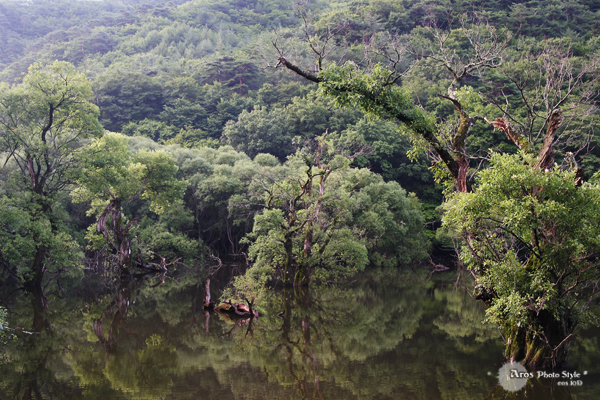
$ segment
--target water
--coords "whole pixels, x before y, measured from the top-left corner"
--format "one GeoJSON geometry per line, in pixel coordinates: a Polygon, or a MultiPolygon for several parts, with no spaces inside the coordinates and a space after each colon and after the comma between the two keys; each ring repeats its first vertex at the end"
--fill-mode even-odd
{"type": "Polygon", "coordinates": [[[402,275],[382,277],[339,287],[331,286],[272,291],[260,305],[264,315],[257,319],[239,319],[203,311],[204,287],[202,280],[193,276],[173,278],[157,277],[125,284],[108,284],[92,279],[72,290],[78,295],[61,299],[48,295],[49,308],[45,310],[39,294],[14,297],[9,305],[12,311],[11,326],[41,333],[18,333],[19,339],[6,347],[0,370],[0,399],[286,399],[485,399],[516,398],[595,399],[600,391],[598,380],[600,354],[597,337],[590,331],[572,346],[569,371],[587,371],[580,387],[560,387],[561,379],[533,379],[519,392],[508,392],[499,385],[497,375],[504,362],[502,341],[497,328],[482,323],[484,311],[460,286],[454,287],[455,275],[435,275],[433,279],[411,272],[402,275]]]}

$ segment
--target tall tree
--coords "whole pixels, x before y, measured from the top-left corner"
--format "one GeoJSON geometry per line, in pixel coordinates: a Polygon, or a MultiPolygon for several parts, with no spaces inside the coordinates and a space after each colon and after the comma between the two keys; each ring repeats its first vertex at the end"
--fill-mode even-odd
{"type": "Polygon", "coordinates": [[[136,217],[128,221],[123,214],[122,206],[138,199],[150,200],[150,211],[160,214],[183,194],[184,183],[175,178],[177,167],[172,156],[162,150],[156,151],[141,150],[135,153],[129,150],[127,136],[109,132],[101,138],[94,141],[84,149],[82,168],[78,171],[77,182],[81,185],[71,193],[76,202],[91,202],[91,213],[99,217],[94,230],[102,235],[117,256],[119,268],[122,274],[128,274],[137,266],[146,266],[140,257],[135,258],[132,253],[129,231],[133,224],[142,218],[136,217]]]}
{"type": "Polygon", "coordinates": [[[549,368],[565,366],[570,342],[576,331],[599,320],[589,309],[598,297],[600,278],[598,256],[600,252],[600,232],[597,221],[600,217],[600,184],[578,183],[576,169],[561,171],[557,169],[548,171],[538,167],[539,159],[527,154],[513,155],[494,154],[492,158],[491,167],[479,173],[478,185],[473,193],[454,193],[445,206],[447,211],[443,223],[463,238],[462,258],[476,275],[475,296],[490,306],[487,310],[488,319],[502,327],[507,342],[506,356],[536,367],[549,368]]]}
{"type": "Polygon", "coordinates": [[[99,110],[93,103],[92,84],[68,62],[58,62],[45,66],[33,63],[21,84],[10,87],[6,84],[0,84],[0,150],[3,172],[13,176],[13,190],[4,190],[0,203],[2,212],[7,215],[14,214],[23,217],[18,220],[8,219],[4,231],[9,241],[3,241],[0,259],[11,269],[18,269],[18,274],[31,284],[40,286],[45,272],[51,268],[62,268],[49,260],[50,256],[57,258],[68,257],[61,253],[72,245],[68,236],[61,232],[60,219],[54,209],[57,196],[71,182],[70,174],[77,166],[82,140],[101,135],[102,129],[98,122],[99,110]],[[17,239],[25,243],[14,243],[17,239]]]}
{"type": "Polygon", "coordinates": [[[381,177],[365,169],[349,169],[350,159],[337,153],[341,153],[322,135],[317,140],[316,151],[304,150],[289,158],[283,167],[265,168],[263,174],[255,177],[255,182],[262,190],[256,198],[240,203],[237,208],[263,202],[263,211],[256,215],[252,232],[247,235],[246,241],[251,243],[248,254],[255,264],[244,276],[236,280],[236,287],[242,291],[250,292],[273,278],[282,280],[285,285],[303,286],[309,284],[310,280],[331,281],[340,277],[352,275],[369,265],[392,267],[422,259],[428,245],[422,231],[423,221],[419,204],[414,195],[409,195],[395,182],[384,182],[381,177]]]}

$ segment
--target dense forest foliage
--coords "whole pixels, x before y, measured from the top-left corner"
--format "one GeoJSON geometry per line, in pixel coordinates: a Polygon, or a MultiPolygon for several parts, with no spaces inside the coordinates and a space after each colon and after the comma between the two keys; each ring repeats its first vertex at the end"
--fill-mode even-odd
{"type": "MultiPolygon", "coordinates": [[[[536,201],[558,203],[568,182],[597,181],[600,153],[594,132],[599,129],[600,2],[593,0],[548,1],[388,0],[323,2],[204,0],[162,2],[46,0],[22,2],[2,0],[0,10],[0,282],[30,289],[90,270],[128,274],[136,268],[165,269],[173,265],[219,268],[228,263],[248,269],[227,292],[239,298],[262,295],[267,284],[345,279],[366,268],[397,268],[417,262],[429,264],[428,251],[453,250],[482,232],[504,235],[511,223],[480,227],[475,222],[481,209],[507,213],[501,200],[470,209],[457,195],[452,199],[466,214],[449,214],[441,230],[443,193],[468,192],[494,178],[476,172],[489,167],[491,154],[512,154],[504,168],[515,172],[496,184],[500,187],[521,174],[536,201]],[[553,153],[541,170],[556,168],[557,192],[540,194],[535,172],[517,170],[517,164],[537,165],[531,154],[546,154],[553,153]],[[553,117],[557,122],[551,146],[543,141],[553,117]]],[[[514,334],[529,337],[544,329],[526,315],[546,306],[549,314],[563,313],[571,292],[556,295],[553,284],[576,285],[593,280],[598,241],[575,237],[572,244],[590,264],[578,264],[565,282],[540,260],[538,231],[550,226],[528,221],[514,250],[498,239],[506,254],[500,257],[483,241],[462,252],[466,265],[487,277],[478,283],[482,300],[504,296],[514,300],[489,317],[509,330],[522,323],[533,330],[514,334]],[[505,257],[538,272],[523,278],[521,294],[503,293],[493,283],[506,275],[505,257]]],[[[567,332],[592,321],[586,302],[568,317],[567,332]]],[[[579,218],[584,230],[597,216],[593,210],[579,218]]],[[[589,204],[597,192],[589,188],[579,204],[589,204]]],[[[553,347],[568,335],[557,335],[553,347]]],[[[557,240],[546,240],[549,249],[557,240]]],[[[491,171],[498,171],[499,157],[491,171]]]]}

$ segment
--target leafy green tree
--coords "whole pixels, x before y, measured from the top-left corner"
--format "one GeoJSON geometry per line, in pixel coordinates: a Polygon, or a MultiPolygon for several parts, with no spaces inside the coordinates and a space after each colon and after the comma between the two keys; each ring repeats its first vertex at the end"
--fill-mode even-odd
{"type": "Polygon", "coordinates": [[[78,171],[77,182],[80,186],[72,191],[72,196],[75,202],[90,202],[91,206],[89,213],[97,216],[98,220],[94,230],[102,234],[102,238],[92,235],[93,245],[96,249],[107,243],[118,256],[118,265],[123,274],[130,273],[138,263],[144,264],[132,254],[129,232],[133,224],[142,218],[137,217],[127,221],[122,212],[123,206],[137,199],[148,200],[150,211],[161,214],[182,195],[184,183],[176,179],[175,174],[177,170],[174,159],[164,151],[150,151],[142,149],[134,153],[128,149],[128,138],[120,134],[108,132],[101,138],[94,141],[85,148],[82,155],[82,166],[78,171]]]}
{"type": "Polygon", "coordinates": [[[168,260],[180,259],[184,264],[192,266],[203,260],[203,255],[208,252],[201,238],[193,227],[195,221],[192,209],[186,207],[183,202],[174,202],[165,212],[159,215],[149,212],[145,214],[139,223],[132,227],[131,234],[142,244],[145,251],[155,253],[168,260]]]}
{"type": "Polygon", "coordinates": [[[219,140],[211,138],[207,132],[200,129],[195,129],[187,127],[185,129],[181,129],[174,137],[164,142],[167,145],[176,144],[188,148],[199,148],[203,147],[218,148],[223,144],[219,140]]]}
{"type": "Polygon", "coordinates": [[[187,127],[199,129],[205,127],[206,123],[207,114],[203,107],[200,105],[184,99],[178,99],[173,102],[165,106],[159,117],[161,120],[180,129],[187,127]]]}
{"type": "Polygon", "coordinates": [[[72,172],[78,167],[82,141],[100,135],[102,130],[98,122],[98,109],[92,102],[93,97],[91,83],[68,62],[56,62],[49,66],[32,65],[22,83],[11,87],[1,83],[0,94],[0,150],[3,155],[3,171],[9,178],[2,183],[0,210],[4,223],[0,229],[2,239],[0,258],[6,267],[33,286],[41,285],[45,271],[58,272],[78,265],[77,245],[64,230],[64,219],[59,210],[61,206],[56,203],[61,193],[71,182],[72,172]]]}
{"type": "Polygon", "coordinates": [[[195,79],[202,84],[210,84],[217,82],[228,88],[233,92],[243,95],[247,94],[249,90],[256,90],[260,88],[264,82],[264,77],[254,62],[237,57],[223,56],[217,56],[212,59],[208,57],[196,74],[195,79]]]}
{"type": "Polygon", "coordinates": [[[289,159],[282,168],[273,167],[270,172],[254,177],[262,189],[256,192],[257,198],[253,202],[263,198],[265,210],[255,216],[253,232],[247,236],[250,242],[249,254],[254,263],[243,278],[237,280],[236,285],[240,291],[259,291],[264,284],[275,276],[286,284],[303,285],[314,279],[325,281],[354,274],[363,269],[370,263],[379,266],[394,266],[421,258],[423,254],[416,249],[426,249],[426,241],[421,233],[422,219],[419,205],[414,196],[406,196],[406,192],[395,182],[384,183],[381,177],[368,171],[348,168],[349,160],[332,152],[333,147],[320,137],[317,152],[305,154],[300,153],[289,159]]]}
{"type": "Polygon", "coordinates": [[[228,121],[223,131],[223,138],[238,151],[243,151],[251,157],[253,157],[260,153],[267,153],[272,154],[282,160],[289,154],[292,153],[292,137],[288,129],[289,125],[285,115],[284,110],[280,109],[269,111],[266,108],[256,107],[251,112],[243,111],[238,117],[237,121],[228,121]]]}
{"type": "Polygon", "coordinates": [[[211,85],[206,84],[201,89],[199,102],[208,115],[202,129],[208,132],[211,138],[220,139],[225,124],[230,120],[235,121],[244,110],[249,110],[253,108],[254,100],[248,96],[241,96],[237,93],[233,93],[222,84],[217,82],[211,85]]]}
{"type": "Polygon", "coordinates": [[[539,367],[565,366],[570,341],[577,330],[598,320],[589,310],[597,296],[599,279],[597,256],[600,249],[600,232],[597,222],[600,215],[600,187],[597,182],[578,185],[575,171],[557,169],[545,171],[536,166],[537,161],[533,156],[493,154],[490,168],[479,172],[476,190],[472,193],[451,195],[445,206],[444,224],[462,237],[464,242],[461,257],[477,276],[476,297],[488,303],[487,315],[489,320],[501,326],[507,339],[506,356],[539,367]]]}
{"type": "Polygon", "coordinates": [[[291,103],[293,98],[298,97],[303,97],[311,91],[310,87],[299,82],[291,82],[287,83],[283,83],[276,86],[270,83],[266,83],[256,92],[257,98],[261,105],[271,106],[276,104],[287,105],[291,103]]]}
{"type": "Polygon", "coordinates": [[[313,166],[314,161],[305,155],[304,159],[299,157],[291,164],[294,175],[279,180],[266,190],[266,210],[256,217],[253,231],[250,236],[255,243],[249,250],[251,258],[255,261],[253,268],[245,274],[248,279],[253,279],[253,274],[263,272],[263,276],[256,276],[259,286],[270,278],[271,270],[264,275],[264,269],[274,265],[279,269],[284,284],[290,285],[293,263],[298,262],[293,281],[295,285],[309,284],[311,272],[322,264],[327,265],[325,269],[343,274],[354,273],[363,269],[368,262],[366,244],[354,240],[351,229],[344,224],[346,214],[350,211],[347,202],[350,193],[330,193],[325,197],[326,184],[331,175],[339,169],[347,167],[348,161],[342,157],[336,157],[327,164],[319,162],[313,166]],[[331,248],[333,253],[327,252],[331,248]]]}

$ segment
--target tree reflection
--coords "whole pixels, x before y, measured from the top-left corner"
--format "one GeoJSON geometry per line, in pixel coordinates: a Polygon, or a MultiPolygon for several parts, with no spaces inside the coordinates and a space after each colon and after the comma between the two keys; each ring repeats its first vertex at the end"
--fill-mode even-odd
{"type": "Polygon", "coordinates": [[[100,318],[93,321],[94,332],[100,343],[108,354],[115,354],[117,351],[117,331],[121,328],[131,334],[134,334],[128,331],[125,325],[129,309],[131,296],[134,289],[138,289],[141,285],[142,280],[136,281],[130,280],[125,278],[120,280],[120,284],[115,298],[100,318]],[[108,334],[108,338],[105,337],[104,328],[104,323],[110,316],[114,308],[117,309],[112,319],[108,334]]]}
{"type": "Polygon", "coordinates": [[[22,314],[13,322],[15,326],[31,328],[21,330],[17,340],[12,342],[7,349],[5,362],[0,364],[0,398],[25,399],[38,399],[55,398],[74,392],[68,382],[53,380],[54,375],[66,372],[60,363],[53,363],[60,355],[61,349],[56,346],[62,333],[61,321],[55,314],[61,313],[63,309],[57,308],[51,312],[48,307],[48,300],[41,287],[37,286],[27,291],[25,296],[19,297],[14,306],[19,310],[32,310],[22,314]],[[27,306],[28,302],[31,308],[27,306]]]}
{"type": "MultiPolygon", "coordinates": [[[[234,318],[224,315],[206,314],[202,308],[204,280],[192,276],[173,278],[155,276],[117,282],[110,294],[94,292],[95,301],[84,303],[80,297],[52,299],[49,310],[41,292],[17,298],[11,306],[23,313],[11,322],[11,326],[38,327],[39,333],[23,335],[7,350],[7,363],[0,365],[0,398],[21,399],[71,398],[94,399],[172,398],[177,399],[362,399],[479,399],[488,398],[569,399],[571,393],[593,396],[597,387],[589,377],[581,388],[560,388],[550,380],[532,380],[522,392],[511,394],[498,386],[497,372],[503,362],[502,345],[494,330],[482,325],[483,311],[463,292],[444,282],[426,282],[421,275],[409,274],[352,286],[299,288],[271,292],[261,306],[263,314],[258,319],[234,318]]],[[[572,361],[579,360],[578,372],[588,368],[591,378],[600,357],[599,341],[593,336],[574,344],[572,361]]]]}
{"type": "Polygon", "coordinates": [[[455,345],[461,352],[468,353],[473,353],[484,350],[486,343],[491,340],[500,340],[500,335],[496,326],[492,324],[483,322],[485,316],[485,312],[481,305],[473,300],[469,295],[469,293],[461,288],[449,284],[442,288],[436,288],[434,291],[434,298],[438,301],[446,304],[445,312],[441,313],[434,321],[434,325],[444,332],[448,334],[448,338],[453,341],[455,345]]]}
{"type": "MultiPolygon", "coordinates": [[[[423,288],[417,285],[410,288],[405,286],[403,295],[398,297],[399,291],[392,288],[376,293],[370,287],[338,288],[326,287],[285,289],[272,295],[266,307],[266,315],[256,322],[253,340],[238,335],[235,339],[238,346],[251,355],[251,363],[264,371],[269,381],[279,383],[284,388],[294,388],[294,398],[344,398],[338,396],[347,390],[342,387],[353,381],[352,375],[357,368],[363,370],[371,357],[394,348],[414,333],[422,316],[421,304],[423,288]]],[[[288,398],[289,394],[285,391],[279,396],[288,398]]]]}
{"type": "Polygon", "coordinates": [[[140,347],[140,337],[134,330],[128,327],[127,320],[130,308],[145,282],[153,278],[159,278],[158,284],[146,285],[146,290],[154,288],[165,282],[165,274],[156,274],[150,273],[137,275],[132,278],[120,279],[118,287],[112,299],[99,318],[94,318],[91,324],[95,335],[103,351],[94,346],[86,346],[79,351],[72,354],[72,366],[75,373],[83,383],[100,383],[104,380],[108,381],[112,389],[124,393],[149,399],[162,398],[170,393],[170,388],[173,384],[170,374],[175,371],[178,363],[175,348],[159,334],[154,333],[144,340],[140,347]],[[85,368],[91,364],[93,368],[85,368]]]}

